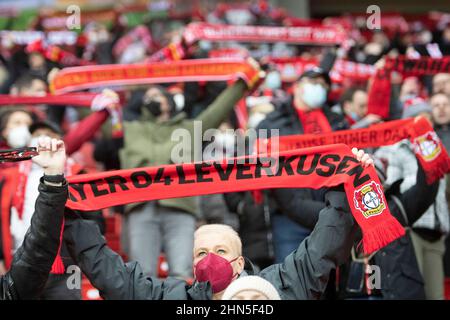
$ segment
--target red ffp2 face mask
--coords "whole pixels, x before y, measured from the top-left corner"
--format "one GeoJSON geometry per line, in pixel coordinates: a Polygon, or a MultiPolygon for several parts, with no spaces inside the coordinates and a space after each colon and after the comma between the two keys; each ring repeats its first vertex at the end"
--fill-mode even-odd
{"type": "Polygon", "coordinates": [[[231,263],[238,259],[238,258],[229,261],[222,257],[218,255],[211,253],[207,253],[209,254],[195,265],[195,276],[198,282],[205,282],[207,281],[211,283],[213,293],[220,292],[228,287],[228,286],[232,281],[234,277],[233,273],[233,269],[231,263]]]}

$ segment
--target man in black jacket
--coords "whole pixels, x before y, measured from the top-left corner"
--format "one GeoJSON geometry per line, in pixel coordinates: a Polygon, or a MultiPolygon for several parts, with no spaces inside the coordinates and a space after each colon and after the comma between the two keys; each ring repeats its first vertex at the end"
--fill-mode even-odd
{"type": "MultiPolygon", "coordinates": [[[[233,230],[225,231],[223,225],[210,225],[199,228],[196,233],[194,243],[193,261],[196,280],[193,285],[187,285],[185,281],[172,277],[162,280],[155,277],[145,277],[138,262],[124,263],[121,257],[107,246],[96,225],[89,221],[82,220],[73,215],[67,215],[64,240],[73,258],[90,281],[100,292],[101,296],[106,299],[127,300],[133,299],[140,300],[146,299],[157,300],[197,300],[220,299],[227,286],[235,279],[248,275],[244,269],[245,261],[242,255],[242,246],[239,238],[233,230]]],[[[345,193],[340,189],[327,190],[325,207],[321,210],[317,224],[311,233],[282,263],[271,265],[257,274],[267,280],[277,289],[282,299],[319,299],[327,286],[330,271],[347,259],[357,229],[350,211],[345,193]]],[[[357,157],[365,165],[373,164],[373,160],[367,155],[357,157]]]]}
{"type": "MultiPolygon", "coordinates": [[[[294,85],[294,94],[289,100],[278,104],[273,112],[269,114],[259,125],[257,129],[266,129],[268,134],[274,129],[279,129],[279,136],[302,134],[310,134],[323,133],[345,129],[349,128],[348,123],[342,115],[332,112],[326,104],[327,99],[327,95],[330,89],[331,83],[330,77],[324,69],[318,68],[314,68],[303,73],[294,85]]],[[[278,208],[270,206],[272,217],[272,227],[276,262],[280,262],[292,251],[296,248],[298,243],[302,241],[308,234],[308,230],[294,223],[278,208]]],[[[297,197],[304,200],[302,207],[312,205],[312,210],[316,209],[315,205],[317,201],[323,202],[323,192],[319,190],[305,189],[295,189],[297,197]]],[[[269,204],[273,204],[272,200],[269,204]]]]}
{"type": "Polygon", "coordinates": [[[64,209],[68,194],[68,187],[63,175],[66,156],[63,141],[47,138],[39,141],[40,154],[32,159],[33,161],[44,168],[44,173],[39,186],[39,196],[36,202],[34,215],[22,245],[16,252],[10,269],[0,280],[0,300],[32,299],[38,298],[46,283],[54,260],[57,254],[60,241],[60,234],[63,221],[64,209]]]}

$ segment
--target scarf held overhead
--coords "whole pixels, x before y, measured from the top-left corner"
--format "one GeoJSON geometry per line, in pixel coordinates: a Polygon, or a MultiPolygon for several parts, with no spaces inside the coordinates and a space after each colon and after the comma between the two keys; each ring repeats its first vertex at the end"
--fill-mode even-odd
{"type": "Polygon", "coordinates": [[[439,58],[421,57],[417,59],[412,59],[405,56],[400,56],[396,58],[386,58],[384,69],[378,69],[374,76],[373,82],[370,88],[368,96],[368,113],[378,115],[385,119],[389,117],[391,87],[390,78],[393,71],[399,72],[404,76],[419,76],[430,75],[438,73],[450,73],[450,57],[439,58]]]}
{"type": "Polygon", "coordinates": [[[200,40],[215,41],[267,42],[281,42],[302,44],[323,45],[335,45],[344,42],[347,38],[345,30],[338,26],[308,26],[290,27],[268,26],[246,26],[228,25],[212,24],[200,22],[196,22],[188,25],[185,29],[183,36],[187,45],[190,45],[200,40]]]}
{"type": "MultiPolygon", "coordinates": [[[[274,143],[278,143],[278,150],[281,151],[325,145],[343,143],[351,147],[355,147],[360,149],[374,147],[379,147],[396,143],[404,139],[409,139],[413,146],[413,150],[425,172],[428,184],[432,183],[450,171],[450,159],[444,146],[435,132],[427,119],[420,117],[417,121],[413,119],[396,120],[374,125],[369,128],[361,129],[345,130],[321,134],[309,134],[285,136],[277,137],[274,143]]],[[[257,142],[257,146],[264,150],[274,150],[268,139],[257,142]]]]}
{"type": "Polygon", "coordinates": [[[185,60],[144,64],[120,65],[122,64],[65,68],[56,75],[50,85],[51,89],[55,94],[59,94],[98,87],[107,86],[138,85],[142,84],[180,82],[189,81],[224,81],[235,80],[241,77],[251,88],[259,79],[259,71],[247,61],[242,59],[226,59],[222,60],[212,59],[197,59],[193,60],[185,60]]]}
{"type": "Polygon", "coordinates": [[[386,245],[404,234],[403,228],[390,214],[379,180],[373,167],[363,168],[352,154],[348,146],[340,144],[304,149],[289,150],[275,155],[266,155],[231,158],[224,162],[206,162],[122,170],[93,174],[69,176],[69,198],[66,205],[73,210],[90,211],[127,203],[219,193],[276,188],[318,188],[335,186],[343,184],[352,214],[363,231],[363,245],[366,253],[372,252],[386,245]]]}

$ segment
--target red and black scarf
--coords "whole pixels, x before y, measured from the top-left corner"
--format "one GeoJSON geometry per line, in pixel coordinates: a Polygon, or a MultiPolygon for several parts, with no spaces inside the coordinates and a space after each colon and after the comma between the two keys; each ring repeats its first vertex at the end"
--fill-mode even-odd
{"type": "Polygon", "coordinates": [[[385,119],[389,117],[389,113],[391,89],[390,78],[393,71],[399,72],[405,76],[419,76],[435,74],[440,72],[449,73],[450,71],[450,57],[446,57],[438,59],[427,57],[421,57],[417,59],[411,59],[405,56],[401,56],[397,58],[386,58],[384,69],[377,70],[370,88],[368,98],[368,113],[378,115],[385,119]]]}
{"type": "Polygon", "coordinates": [[[428,184],[432,183],[450,171],[450,159],[444,146],[428,120],[422,117],[419,120],[411,119],[398,120],[374,125],[369,128],[338,131],[320,134],[312,134],[284,136],[274,138],[274,140],[262,140],[257,142],[257,146],[261,152],[272,149],[271,143],[276,143],[278,150],[282,151],[300,148],[307,148],[324,145],[340,143],[344,143],[350,147],[362,148],[377,147],[394,144],[404,139],[409,139],[412,143],[414,152],[425,172],[428,184]]]}
{"type": "Polygon", "coordinates": [[[364,168],[353,156],[349,147],[343,144],[285,151],[278,154],[232,158],[219,163],[209,162],[194,163],[122,170],[69,177],[69,198],[67,204],[69,208],[75,210],[90,211],[127,203],[219,193],[258,190],[270,188],[318,188],[335,186],[343,184],[352,213],[362,230],[363,236],[363,246],[366,253],[370,253],[386,245],[404,234],[404,230],[395,218],[390,215],[380,182],[373,167],[364,168]]]}

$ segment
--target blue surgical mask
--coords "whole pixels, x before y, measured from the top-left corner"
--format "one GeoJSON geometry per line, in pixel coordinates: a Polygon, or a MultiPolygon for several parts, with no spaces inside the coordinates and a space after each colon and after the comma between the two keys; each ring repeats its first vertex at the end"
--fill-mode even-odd
{"type": "Polygon", "coordinates": [[[281,77],[279,73],[280,72],[274,71],[269,73],[268,73],[265,80],[265,86],[268,88],[273,90],[281,88],[281,77]]]}
{"type": "Polygon", "coordinates": [[[356,114],[356,113],[352,111],[351,113],[350,111],[350,116],[354,121],[358,121],[362,119],[356,114]]]}
{"type": "Polygon", "coordinates": [[[302,99],[309,107],[313,109],[317,109],[322,107],[326,101],[327,97],[327,92],[325,88],[321,85],[319,84],[305,83],[303,87],[303,92],[302,99]]]}

